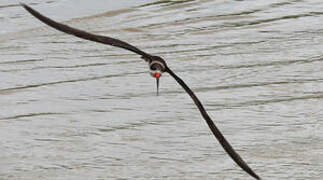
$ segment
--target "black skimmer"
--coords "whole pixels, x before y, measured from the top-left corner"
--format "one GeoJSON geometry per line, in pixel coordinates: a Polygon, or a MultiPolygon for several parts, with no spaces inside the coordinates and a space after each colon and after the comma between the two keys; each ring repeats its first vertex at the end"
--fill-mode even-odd
{"type": "Polygon", "coordinates": [[[191,89],[187,86],[185,82],[172,71],[167,65],[164,59],[160,57],[149,54],[139,49],[138,48],[123,41],[109,37],[90,33],[59,23],[41,14],[37,11],[33,9],[25,4],[21,3],[24,8],[35,17],[44,23],[58,30],[75,36],[84,39],[117,47],[125,49],[141,55],[141,58],[148,62],[149,67],[151,75],[156,78],[157,86],[157,95],[158,93],[159,79],[164,72],[169,73],[187,93],[192,99],[214,135],[224,149],[235,162],[245,171],[250,175],[256,179],[259,180],[261,179],[247,164],[233,148],[225,138],[221,132],[217,127],[209,116],[205,109],[200,101],[191,89]]]}

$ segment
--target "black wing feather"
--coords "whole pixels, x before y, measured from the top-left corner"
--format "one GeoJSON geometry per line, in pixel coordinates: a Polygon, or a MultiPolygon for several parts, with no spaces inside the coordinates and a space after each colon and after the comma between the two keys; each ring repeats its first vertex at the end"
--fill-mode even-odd
{"type": "Polygon", "coordinates": [[[37,11],[33,9],[25,4],[21,3],[22,6],[30,13],[38,19],[44,23],[58,30],[78,37],[84,39],[96,42],[110,45],[126,49],[133,52],[143,56],[145,57],[149,57],[150,55],[142,51],[136,47],[129,44],[120,40],[105,36],[97,35],[80,30],[57,22],[41,14],[37,11]]]}
{"type": "MultiPolygon", "coordinates": [[[[105,36],[97,35],[80,30],[71,27],[57,22],[41,14],[35,10],[25,4],[21,3],[24,8],[34,16],[46,24],[58,30],[78,37],[84,39],[101,43],[123,48],[148,58],[148,59],[152,56],[144,52],[135,47],[127,43],[120,40],[105,36]]],[[[245,171],[257,180],[261,179],[243,160],[239,155],[233,148],[225,138],[209,116],[205,110],[202,104],[191,89],[187,86],[183,80],[176,75],[173,71],[166,67],[166,72],[168,72],[183,88],[190,96],[198,108],[201,114],[207,123],[212,132],[216,138],[225,150],[234,161],[245,171]]]]}
{"type": "Polygon", "coordinates": [[[256,179],[260,180],[261,179],[244,161],[240,156],[233,148],[225,138],[209,116],[205,109],[200,101],[191,89],[187,86],[185,82],[174,73],[171,69],[167,68],[166,70],[183,88],[190,96],[198,108],[201,114],[207,123],[212,132],[216,138],[225,150],[236,163],[245,171],[256,179]]]}

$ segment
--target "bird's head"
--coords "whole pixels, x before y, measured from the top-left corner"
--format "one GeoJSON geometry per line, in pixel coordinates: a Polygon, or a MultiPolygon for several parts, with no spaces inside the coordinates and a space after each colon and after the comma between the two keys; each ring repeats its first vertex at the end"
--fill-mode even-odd
{"type": "Polygon", "coordinates": [[[167,65],[166,63],[161,57],[157,56],[151,56],[149,57],[143,57],[148,63],[149,69],[151,76],[155,78],[156,79],[157,87],[157,94],[158,96],[159,88],[159,79],[162,75],[162,73],[166,71],[167,65]]]}
{"type": "Polygon", "coordinates": [[[161,77],[163,72],[165,71],[165,67],[164,64],[159,61],[151,61],[153,62],[149,63],[149,68],[151,76],[155,78],[159,78],[161,77]]]}

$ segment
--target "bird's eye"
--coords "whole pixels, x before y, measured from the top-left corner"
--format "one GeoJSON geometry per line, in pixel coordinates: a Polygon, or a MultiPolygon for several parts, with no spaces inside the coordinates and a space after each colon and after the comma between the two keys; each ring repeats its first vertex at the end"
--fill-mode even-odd
{"type": "Polygon", "coordinates": [[[153,66],[150,68],[150,69],[154,71],[158,69],[157,68],[153,66]]]}
{"type": "Polygon", "coordinates": [[[158,69],[160,65],[156,63],[154,64],[153,64],[149,67],[151,68],[149,69],[154,71],[158,69]]]}

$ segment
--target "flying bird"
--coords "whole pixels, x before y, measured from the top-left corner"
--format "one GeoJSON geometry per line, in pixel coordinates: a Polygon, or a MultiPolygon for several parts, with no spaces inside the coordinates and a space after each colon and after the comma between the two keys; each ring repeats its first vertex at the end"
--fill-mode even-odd
{"type": "Polygon", "coordinates": [[[176,75],[168,66],[164,59],[158,56],[155,56],[147,53],[130,44],[120,40],[106,36],[98,35],[83,31],[55,21],[41,14],[27,5],[22,3],[20,3],[22,7],[26,9],[32,15],[44,23],[58,30],[75,36],[84,39],[113,46],[114,46],[128,50],[140,55],[142,59],[143,59],[147,62],[149,66],[150,74],[156,79],[157,85],[157,93],[158,95],[159,79],[162,74],[166,72],[175,79],[177,83],[181,86],[192,99],[199,110],[202,116],[208,125],[210,129],[216,138],[228,154],[243,170],[256,179],[259,180],[261,179],[247,164],[233,148],[225,138],[221,132],[217,127],[208,114],[200,101],[194,93],[181,78],[176,75]]]}

